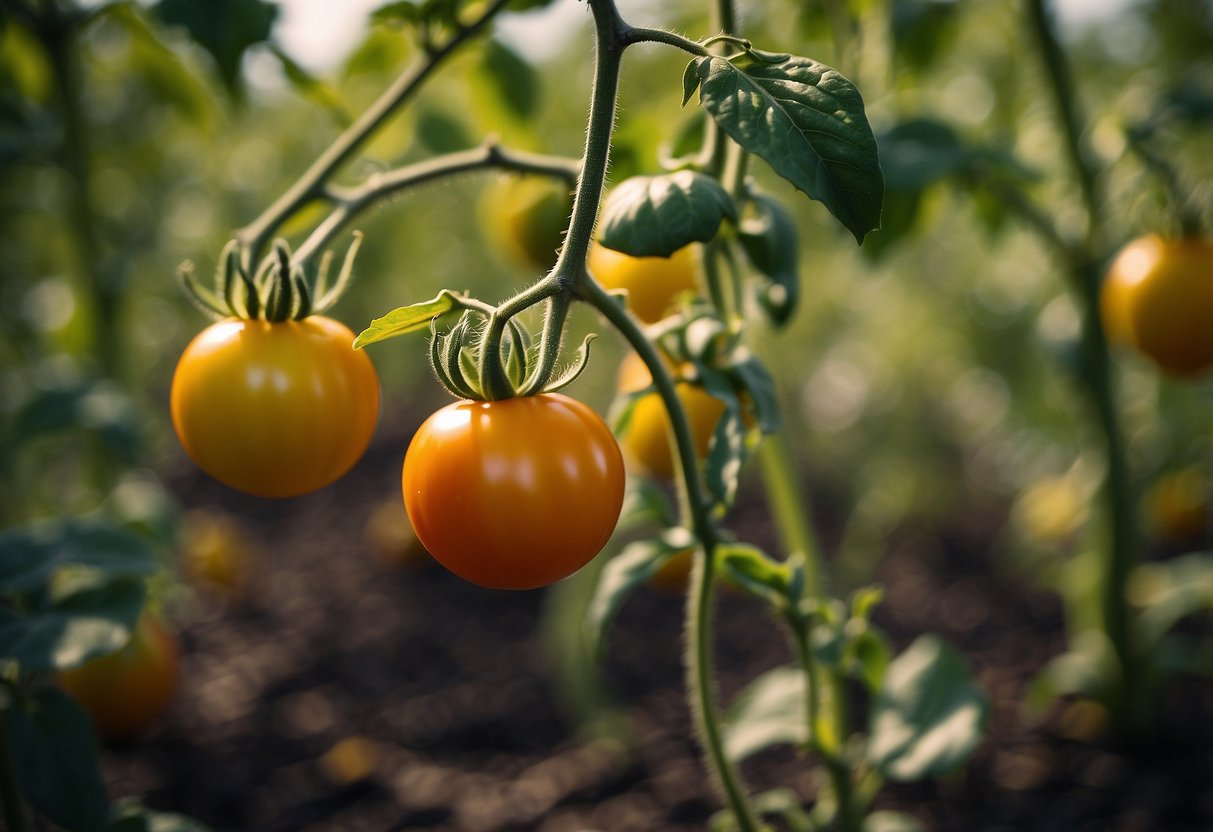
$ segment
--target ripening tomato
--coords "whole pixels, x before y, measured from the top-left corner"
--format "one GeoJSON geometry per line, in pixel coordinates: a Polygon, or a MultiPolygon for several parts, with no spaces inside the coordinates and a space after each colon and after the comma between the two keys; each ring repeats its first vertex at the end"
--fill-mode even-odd
{"type": "Polygon", "coordinates": [[[625,478],[620,448],[603,420],[587,405],[560,394],[545,394],[487,402],[457,401],[437,411],[421,425],[408,447],[401,476],[405,507],[419,539],[432,556],[452,572],[480,586],[497,589],[532,589],[558,581],[581,568],[603,548],[613,531],[622,506],[625,478]]]}
{"type": "Polygon", "coordinates": [[[1102,288],[1101,303],[1102,318],[1110,340],[1132,344],[1167,372],[1182,376],[1197,375],[1213,365],[1213,242],[1196,238],[1167,240],[1155,235],[1149,235],[1133,241],[1121,251],[1110,266],[1102,288]]]}
{"type": "Polygon", "coordinates": [[[244,589],[249,580],[253,546],[246,532],[235,517],[219,510],[193,509],[185,514],[182,520],[181,568],[184,575],[191,583],[211,589],[225,595],[236,595],[244,589]]]}
{"type": "Polygon", "coordinates": [[[172,420],[181,444],[196,464],[213,477],[234,488],[257,496],[290,497],[313,491],[334,482],[357,462],[370,442],[379,413],[379,381],[368,355],[352,349],[353,333],[342,324],[320,315],[297,321],[276,322],[228,319],[209,326],[188,345],[175,370],[171,395],[172,420]]]}
{"type": "MultiPolygon", "coordinates": [[[[674,462],[670,452],[668,415],[660,396],[655,392],[643,395],[635,405],[626,431],[621,439],[621,445],[628,460],[644,473],[655,478],[670,478],[674,472],[674,462]]],[[[712,437],[725,408],[724,403],[710,394],[700,386],[680,381],[675,387],[678,398],[686,414],[691,431],[697,456],[702,458],[707,455],[712,437]]],[[[618,388],[621,393],[628,393],[643,389],[652,383],[651,375],[640,357],[634,352],[628,354],[620,364],[618,388]]]]}
{"type": "Polygon", "coordinates": [[[678,296],[685,292],[698,292],[698,245],[692,244],[677,251],[669,257],[635,257],[610,249],[596,242],[591,246],[587,261],[588,270],[602,286],[609,290],[627,290],[628,305],[635,315],[647,323],[656,322],[674,310],[678,296]]]}
{"type": "Polygon", "coordinates": [[[482,220],[489,233],[507,253],[520,263],[547,272],[554,265],[570,219],[573,201],[568,185],[546,178],[533,177],[513,177],[492,183],[486,188],[481,203],[482,220]]]}
{"type": "Polygon", "coordinates": [[[90,716],[99,735],[106,740],[131,739],[146,730],[167,710],[178,687],[180,675],[180,649],[176,638],[158,617],[146,613],[139,621],[127,645],[118,652],[93,659],[78,667],[61,672],[58,676],[59,685],[81,705],[90,716]]]}

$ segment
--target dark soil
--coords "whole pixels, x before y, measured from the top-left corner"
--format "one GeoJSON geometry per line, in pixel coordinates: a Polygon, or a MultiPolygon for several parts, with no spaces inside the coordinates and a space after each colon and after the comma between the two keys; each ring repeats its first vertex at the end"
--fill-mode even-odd
{"type": "MultiPolygon", "coordinates": [[[[378,445],[349,477],[315,495],[286,502],[253,501],[184,469],[173,483],[186,506],[220,506],[240,515],[261,545],[255,576],[242,599],[196,599],[177,616],[186,650],[181,694],[169,714],[140,744],[107,749],[103,761],[113,796],[144,794],[148,805],[192,815],[219,830],[448,830],[452,832],[702,830],[719,804],[698,757],[681,688],[681,599],[645,589],[630,600],[610,639],[605,675],[609,690],[631,725],[632,743],[579,740],[560,702],[537,632],[545,594],[483,591],[430,564],[392,569],[371,555],[362,539],[367,516],[385,496],[397,492],[403,438],[378,445]]],[[[1064,645],[1062,610],[1057,599],[1015,578],[995,575],[985,553],[996,517],[941,542],[906,534],[887,555],[876,577],[888,591],[877,620],[899,648],[927,630],[937,632],[963,651],[994,706],[987,737],[967,769],[941,782],[887,786],[877,805],[914,814],[931,830],[1170,832],[1213,829],[1213,686],[1188,683],[1171,689],[1155,743],[1130,750],[1099,738],[1099,715],[1079,702],[1035,720],[1021,706],[1029,679],[1064,645]]],[[[727,696],[764,670],[790,659],[782,635],[759,605],[728,593],[719,600],[717,654],[721,694],[727,696]]],[[[816,788],[812,761],[782,748],[748,763],[744,772],[753,791],[786,786],[810,804],[816,788]]],[[[741,519],[763,533],[762,515],[750,510],[741,519]]]]}

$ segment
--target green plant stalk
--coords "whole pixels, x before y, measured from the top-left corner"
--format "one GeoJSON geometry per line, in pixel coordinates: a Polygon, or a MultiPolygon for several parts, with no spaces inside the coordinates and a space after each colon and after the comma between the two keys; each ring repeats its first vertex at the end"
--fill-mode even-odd
{"type": "Polygon", "coordinates": [[[1042,57],[1070,163],[1078,179],[1088,217],[1087,236],[1071,261],[1071,288],[1077,293],[1082,311],[1082,353],[1083,375],[1104,439],[1107,473],[1102,487],[1110,538],[1100,583],[1101,623],[1119,664],[1120,684],[1109,704],[1122,727],[1129,728],[1139,710],[1139,675],[1132,646],[1130,613],[1126,593],[1127,582],[1134,563],[1136,545],[1131,484],[1116,402],[1114,377],[1107,342],[1100,317],[1099,296],[1102,272],[1098,258],[1092,255],[1101,235],[1102,202],[1096,166],[1083,138],[1083,129],[1070,70],[1043,0],[1028,0],[1030,23],[1042,57]]]}
{"type": "Polygon", "coordinates": [[[509,0],[492,0],[476,19],[461,28],[444,44],[427,52],[425,60],[409,68],[322,153],[295,183],[251,223],[235,233],[248,254],[244,267],[251,269],[252,264],[259,260],[261,251],[268,239],[284,221],[306,203],[322,195],[324,185],[338,168],[374,134],[402,103],[415,93],[444,60],[454,54],[464,42],[482,30],[492,18],[506,6],[509,0]]]}
{"type": "Polygon", "coordinates": [[[344,188],[330,186],[323,189],[323,196],[335,204],[335,208],[311,233],[295,252],[294,262],[302,264],[324,249],[340,231],[360,213],[388,196],[444,177],[477,170],[496,169],[553,176],[572,182],[576,177],[581,164],[576,160],[507,149],[494,143],[486,143],[480,147],[446,154],[395,170],[374,175],[358,187],[344,188]]]}
{"type": "MultiPolygon", "coordinates": [[[[16,706],[11,701],[6,708],[0,709],[0,801],[3,805],[3,815],[9,832],[25,832],[27,827],[24,806],[17,779],[17,773],[12,754],[11,743],[7,726],[7,709],[16,706]]],[[[12,696],[11,689],[7,695],[12,696]]]]}

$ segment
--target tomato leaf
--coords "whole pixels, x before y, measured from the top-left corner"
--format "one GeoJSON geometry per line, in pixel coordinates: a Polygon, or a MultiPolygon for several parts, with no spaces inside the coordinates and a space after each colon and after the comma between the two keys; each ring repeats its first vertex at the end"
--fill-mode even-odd
{"type": "Polygon", "coordinates": [[[632,543],[608,562],[602,571],[587,609],[585,628],[587,637],[595,654],[601,656],[604,647],[606,631],[618,610],[632,591],[638,586],[646,582],[666,563],[676,555],[694,546],[696,541],[690,531],[683,528],[671,528],[664,531],[657,537],[632,543]]]}
{"type": "Polygon", "coordinates": [[[270,50],[282,65],[285,76],[293,88],[305,99],[315,104],[324,110],[336,124],[343,128],[349,126],[353,118],[341,96],[333,86],[321,80],[311,73],[277,46],[271,46],[270,50]]]}
{"type": "Polygon", "coordinates": [[[143,806],[137,798],[125,798],[115,803],[111,812],[111,821],[106,832],[209,832],[209,827],[191,818],[181,815],[150,810],[143,806]]]}
{"type": "Polygon", "coordinates": [[[726,753],[735,763],[771,746],[781,744],[805,744],[809,739],[804,674],[798,667],[786,666],[773,669],[755,679],[732,702],[726,714],[723,733],[726,753]]]}
{"type": "Polygon", "coordinates": [[[496,38],[487,41],[481,50],[481,75],[491,86],[497,98],[504,103],[511,114],[521,119],[528,119],[535,116],[539,103],[539,83],[532,65],[517,53],[496,38]]]}
{"type": "Polygon", "coordinates": [[[707,392],[725,404],[725,409],[716,426],[710,445],[705,467],[705,481],[719,508],[726,509],[734,504],[739,484],[741,469],[746,457],[745,435],[746,431],[739,400],[727,375],[697,364],[701,382],[707,392]]]}
{"type": "Polygon", "coordinates": [[[372,320],[366,329],[360,332],[353,343],[353,349],[360,349],[369,344],[406,334],[428,329],[432,321],[461,308],[460,296],[448,290],[442,290],[436,297],[430,300],[393,310],[386,315],[372,320]]]}
{"type": "Polygon", "coordinates": [[[663,175],[632,177],[613,188],[603,208],[598,240],[606,247],[634,256],[668,256],[694,242],[706,242],[714,238],[724,218],[736,220],[737,212],[731,196],[715,179],[696,171],[683,170],[663,175]]]}
{"type": "Polygon", "coordinates": [[[220,76],[230,92],[237,94],[241,93],[240,73],[245,53],[253,45],[270,40],[271,31],[279,11],[277,6],[262,0],[213,0],[203,3],[192,0],[161,0],[152,10],[165,24],[183,26],[193,40],[210,53],[214,60],[220,76]]]}
{"type": "Polygon", "coordinates": [[[787,565],[775,561],[756,547],[746,544],[732,543],[719,546],[716,551],[716,558],[732,582],[778,609],[786,605],[791,578],[787,565]]]}
{"type": "Polygon", "coordinates": [[[591,332],[585,338],[576,353],[573,362],[556,378],[550,381],[543,389],[545,393],[557,391],[576,381],[588,364],[590,352],[590,345],[597,336],[591,332]]]}
{"type": "Polygon", "coordinates": [[[761,430],[765,434],[772,434],[779,430],[782,423],[776,387],[773,378],[763,363],[748,350],[740,349],[734,351],[735,358],[726,371],[736,388],[749,396],[761,430]]]}
{"type": "Polygon", "coordinates": [[[109,810],[107,795],[101,778],[97,745],[90,718],[68,695],[55,687],[43,687],[26,700],[13,702],[3,713],[14,763],[22,793],[28,802],[58,826],[80,832],[99,832],[106,828],[109,810]]]}
{"type": "Polygon", "coordinates": [[[921,636],[889,665],[883,686],[873,703],[869,723],[868,759],[879,771],[891,779],[909,781],[944,774],[960,765],[980,742],[988,708],[986,699],[970,677],[961,657],[936,636],[921,636]]]}
{"type": "Polygon", "coordinates": [[[702,105],[729,136],[745,149],[764,159],[778,174],[812,198],[822,202],[861,244],[865,235],[879,226],[884,187],[877,145],[865,113],[862,97],[853,83],[833,69],[806,57],[747,54],[733,60],[712,55],[692,59],[697,82],[684,82],[684,95],[698,88],[702,105]]]}
{"type": "Polygon", "coordinates": [[[26,672],[61,670],[76,666],[91,658],[117,651],[127,643],[144,604],[145,582],[138,578],[98,579],[97,573],[71,572],[58,579],[46,598],[19,612],[7,607],[0,607],[0,644],[4,645],[2,658],[15,659],[26,672]]]}
{"type": "Polygon", "coordinates": [[[758,294],[758,302],[772,322],[780,327],[789,321],[797,305],[799,296],[799,255],[798,234],[794,220],[786,208],[777,200],[765,194],[755,194],[750,201],[754,215],[745,217],[740,224],[738,239],[750,262],[756,270],[768,279],[758,294]]]}
{"type": "Polygon", "coordinates": [[[7,593],[22,593],[34,591],[46,585],[57,571],[68,566],[86,567],[116,577],[143,576],[153,573],[157,566],[155,552],[150,543],[142,537],[101,520],[53,520],[22,528],[10,529],[0,534],[0,591],[7,593]]]}

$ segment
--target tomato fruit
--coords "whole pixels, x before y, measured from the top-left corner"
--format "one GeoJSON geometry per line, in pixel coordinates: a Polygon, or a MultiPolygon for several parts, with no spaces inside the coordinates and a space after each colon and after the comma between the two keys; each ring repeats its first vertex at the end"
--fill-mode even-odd
{"type": "Polygon", "coordinates": [[[493,239],[518,263],[547,272],[555,264],[571,215],[573,199],[567,185],[550,179],[538,177],[513,177],[492,183],[485,189],[481,202],[482,221],[493,239]]]}
{"type": "Polygon", "coordinates": [[[195,509],[186,513],[182,521],[182,553],[181,566],[185,577],[192,583],[214,589],[223,594],[234,595],[243,590],[248,581],[252,547],[247,535],[236,518],[226,513],[212,510],[195,509]]]}
{"type": "Polygon", "coordinates": [[[623,503],[625,476],[619,447],[605,422],[588,406],[561,394],[545,394],[487,402],[458,401],[436,411],[420,426],[408,447],[401,476],[406,511],[421,542],[431,555],[453,573],[481,586],[497,589],[532,589],[558,581],[581,568],[603,548],[613,531],[623,503]]]}
{"type": "Polygon", "coordinates": [[[669,257],[635,257],[610,249],[596,242],[591,246],[587,261],[588,270],[602,286],[609,290],[627,290],[628,307],[645,323],[655,322],[673,311],[678,296],[684,292],[698,292],[698,245],[685,246],[669,257]]]}
{"type": "MultiPolygon", "coordinates": [[[[635,403],[627,430],[620,440],[626,458],[643,473],[654,478],[667,479],[674,474],[674,463],[669,442],[669,419],[663,402],[655,391],[644,395],[635,403]]],[[[725,404],[710,394],[700,386],[686,382],[678,382],[674,388],[688,420],[697,456],[702,458],[707,455],[716,426],[725,410],[725,404]]],[[[640,357],[634,352],[628,354],[621,363],[617,386],[621,393],[631,393],[648,387],[652,382],[651,375],[640,357]]]]}
{"type": "Polygon", "coordinates": [[[1168,240],[1153,234],[1133,241],[1120,252],[1109,268],[1101,292],[1101,315],[1110,339],[1134,345],[1166,372],[1181,376],[1197,375],[1213,365],[1213,242],[1194,238],[1168,240]]]}
{"type": "Polygon", "coordinates": [[[118,652],[93,659],[78,667],[61,672],[58,677],[59,685],[81,705],[90,716],[99,735],[106,740],[131,739],[146,730],[166,711],[179,685],[180,673],[180,649],[176,638],[158,617],[146,613],[139,621],[128,644],[118,652]]]}
{"type": "Polygon", "coordinates": [[[1153,483],[1144,496],[1144,506],[1149,529],[1157,537],[1172,540],[1193,540],[1204,534],[1208,528],[1209,515],[1208,484],[1200,468],[1192,466],[1162,475],[1153,483]]]}
{"type": "Polygon", "coordinates": [[[353,333],[341,323],[318,315],[297,321],[223,320],[205,329],[187,347],[177,365],[172,384],[171,409],[173,425],[184,449],[199,467],[226,485],[257,496],[286,497],[304,494],[330,484],[356,464],[370,442],[379,413],[379,381],[368,355],[352,349],[353,333]]]}

